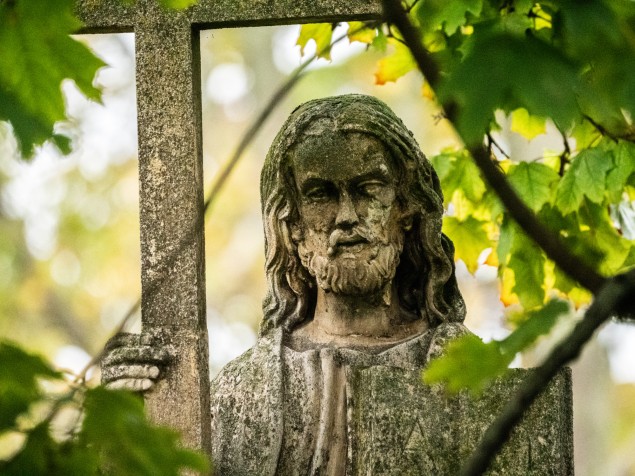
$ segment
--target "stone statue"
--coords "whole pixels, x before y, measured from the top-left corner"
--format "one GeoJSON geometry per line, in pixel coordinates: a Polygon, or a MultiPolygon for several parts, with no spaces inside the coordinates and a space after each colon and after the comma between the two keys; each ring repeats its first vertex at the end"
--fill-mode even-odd
{"type": "MultiPolygon", "coordinates": [[[[466,451],[458,440],[467,440],[473,445],[478,436],[450,423],[467,414],[460,399],[446,399],[440,390],[422,385],[419,372],[432,357],[439,355],[449,339],[468,332],[462,325],[466,309],[455,279],[452,242],[441,232],[443,201],[438,178],[407,128],[383,102],[369,96],[349,95],[310,101],[295,110],[276,137],[263,166],[261,188],[268,288],[258,343],[225,367],[212,383],[212,426],[215,475],[453,474],[457,469],[457,455],[466,451]]],[[[154,364],[166,361],[165,349],[134,354],[144,336],[121,336],[116,347],[130,357],[128,366],[114,365],[123,359],[106,357],[102,378],[111,385],[145,390],[160,373],[154,364]]],[[[529,452],[523,442],[521,454],[529,452]]]]}

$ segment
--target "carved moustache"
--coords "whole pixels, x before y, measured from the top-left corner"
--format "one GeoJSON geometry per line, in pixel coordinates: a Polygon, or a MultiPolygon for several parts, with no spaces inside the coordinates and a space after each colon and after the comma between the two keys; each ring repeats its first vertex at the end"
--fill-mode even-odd
{"type": "Polygon", "coordinates": [[[337,248],[343,246],[351,246],[363,243],[370,243],[372,240],[371,233],[365,228],[360,226],[355,228],[354,230],[348,231],[337,229],[332,232],[329,238],[329,246],[327,250],[327,255],[332,258],[336,253],[337,248]]]}

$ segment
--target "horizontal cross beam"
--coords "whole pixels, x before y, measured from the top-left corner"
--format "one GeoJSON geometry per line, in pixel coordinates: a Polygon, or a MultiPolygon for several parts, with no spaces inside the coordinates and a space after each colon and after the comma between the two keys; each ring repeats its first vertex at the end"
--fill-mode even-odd
{"type": "MultiPolygon", "coordinates": [[[[247,0],[201,0],[198,4],[184,12],[192,27],[199,30],[232,27],[262,26],[303,23],[327,23],[351,20],[363,21],[381,19],[381,0],[247,0]]],[[[85,25],[81,33],[104,33],[133,32],[135,25],[143,15],[147,1],[137,0],[135,4],[127,5],[121,0],[78,0],[76,12],[85,25]]]]}

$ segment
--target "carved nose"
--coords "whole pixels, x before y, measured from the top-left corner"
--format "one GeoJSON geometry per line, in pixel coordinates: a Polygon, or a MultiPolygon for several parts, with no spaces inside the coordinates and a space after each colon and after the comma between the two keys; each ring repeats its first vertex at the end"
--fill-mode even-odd
{"type": "Polygon", "coordinates": [[[348,193],[342,193],[340,196],[338,213],[336,217],[336,226],[350,227],[358,223],[359,219],[353,203],[348,193]]]}

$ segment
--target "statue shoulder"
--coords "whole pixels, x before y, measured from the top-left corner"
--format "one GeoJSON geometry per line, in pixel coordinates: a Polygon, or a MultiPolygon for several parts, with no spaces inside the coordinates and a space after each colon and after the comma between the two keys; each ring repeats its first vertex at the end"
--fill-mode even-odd
{"type": "Polygon", "coordinates": [[[259,388],[262,378],[268,378],[274,372],[280,368],[280,338],[274,332],[273,335],[260,337],[254,346],[227,364],[211,382],[212,400],[225,393],[233,393],[242,388],[253,391],[254,387],[259,388]]]}
{"type": "Polygon", "coordinates": [[[212,456],[215,476],[274,475],[282,438],[282,379],[280,338],[275,333],[270,336],[260,337],[255,345],[240,356],[228,363],[211,383],[211,408],[212,456]]]}
{"type": "Polygon", "coordinates": [[[453,322],[447,322],[439,325],[433,329],[433,333],[427,355],[427,361],[441,356],[444,352],[445,347],[450,341],[467,334],[471,334],[471,331],[461,323],[453,322]]]}

